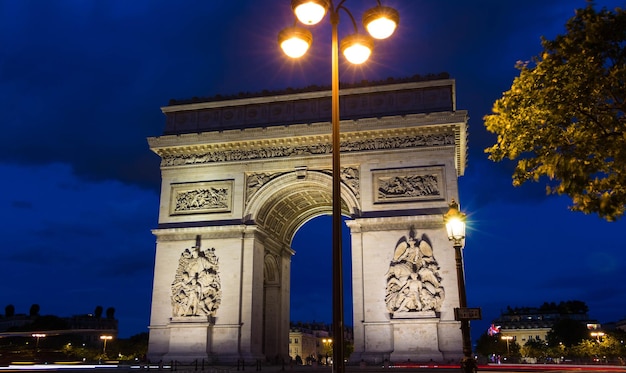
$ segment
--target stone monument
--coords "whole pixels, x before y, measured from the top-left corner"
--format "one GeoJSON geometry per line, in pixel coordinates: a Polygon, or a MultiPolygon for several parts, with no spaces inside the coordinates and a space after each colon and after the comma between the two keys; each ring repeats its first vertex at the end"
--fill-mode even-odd
{"type": "MultiPolygon", "coordinates": [[[[161,157],[162,184],[158,226],[154,230],[156,249],[148,358],[153,361],[193,361],[197,359],[218,363],[288,357],[289,311],[292,241],[297,230],[315,216],[331,213],[331,90],[315,87],[307,89],[172,102],[161,109],[167,118],[163,135],[149,138],[150,149],[161,157]]],[[[443,75],[342,86],[340,93],[341,131],[341,207],[351,234],[354,350],[350,360],[377,363],[389,361],[459,360],[462,355],[462,342],[459,322],[454,320],[454,308],[459,306],[454,250],[447,238],[442,217],[452,199],[458,200],[458,177],[464,173],[466,158],[467,112],[456,108],[455,81],[443,75]]]]}

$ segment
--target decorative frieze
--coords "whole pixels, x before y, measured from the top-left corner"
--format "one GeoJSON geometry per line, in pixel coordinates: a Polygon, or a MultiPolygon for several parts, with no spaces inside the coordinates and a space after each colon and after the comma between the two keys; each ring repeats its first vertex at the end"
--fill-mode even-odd
{"type": "MultiPolygon", "coordinates": [[[[329,143],[299,144],[287,142],[283,145],[268,145],[256,148],[240,149],[218,149],[198,152],[168,153],[162,154],[161,167],[205,164],[218,162],[241,161],[312,155],[331,155],[332,147],[329,143]]],[[[341,142],[341,153],[353,152],[385,150],[395,150],[438,146],[455,145],[455,134],[451,132],[443,133],[419,134],[408,136],[395,136],[345,141],[341,142]]]]}

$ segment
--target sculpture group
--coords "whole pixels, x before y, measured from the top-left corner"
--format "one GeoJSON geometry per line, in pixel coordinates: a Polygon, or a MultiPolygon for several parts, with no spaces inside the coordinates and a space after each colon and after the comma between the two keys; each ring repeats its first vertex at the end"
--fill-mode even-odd
{"type": "Polygon", "coordinates": [[[174,280],[172,284],[172,308],[174,317],[195,316],[207,316],[214,317],[221,301],[221,288],[218,270],[218,261],[213,248],[202,250],[198,244],[190,249],[188,248],[182,252],[174,280]]]}
{"type": "Polygon", "coordinates": [[[444,290],[441,284],[441,278],[439,274],[439,266],[433,255],[433,250],[430,244],[424,236],[418,240],[413,236],[415,232],[411,231],[409,238],[403,237],[396,246],[387,274],[387,281],[385,302],[392,318],[396,313],[407,312],[433,311],[439,312],[444,299],[444,290]]]}

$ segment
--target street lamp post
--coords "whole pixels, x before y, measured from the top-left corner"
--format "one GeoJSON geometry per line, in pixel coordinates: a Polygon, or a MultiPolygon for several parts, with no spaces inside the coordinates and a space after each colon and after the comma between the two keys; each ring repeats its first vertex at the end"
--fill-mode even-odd
{"type": "MultiPolygon", "coordinates": [[[[466,215],[460,212],[458,204],[453,199],[449,205],[449,210],[444,216],[444,222],[446,227],[449,240],[453,242],[453,246],[455,250],[455,255],[459,296],[459,307],[458,311],[463,311],[468,310],[464,277],[462,250],[465,237],[465,229],[466,215]]],[[[463,358],[461,365],[462,370],[466,372],[474,372],[476,364],[472,356],[470,333],[469,319],[466,314],[458,317],[461,323],[463,358]]],[[[466,312],[455,312],[458,314],[463,314],[466,312]]]]}
{"type": "Polygon", "coordinates": [[[328,365],[328,353],[330,349],[332,351],[330,347],[332,343],[332,339],[330,338],[324,338],[323,341],[324,345],[325,357],[325,364],[328,365]]]}
{"type": "Polygon", "coordinates": [[[510,348],[509,344],[512,339],[513,341],[513,336],[501,336],[501,339],[506,341],[507,351],[507,356],[511,355],[510,354],[510,348]]]}
{"type": "MultiPolygon", "coordinates": [[[[333,264],[332,289],[332,301],[333,337],[336,342],[333,349],[333,371],[340,373],[345,372],[344,363],[343,333],[344,329],[342,243],[340,156],[339,72],[338,52],[340,47],[338,37],[339,11],[343,10],[351,19],[356,32],[344,38],[341,43],[341,49],[344,55],[351,63],[358,64],[365,62],[369,57],[373,48],[373,38],[384,39],[392,35],[399,21],[398,12],[393,8],[382,6],[379,0],[377,6],[368,10],[363,16],[363,23],[371,37],[359,34],[353,16],[344,5],[347,0],[340,0],[335,7],[333,0],[292,0],[291,5],[295,15],[300,22],[306,25],[313,25],[319,23],[328,11],[332,29],[331,38],[331,108],[332,142],[332,260],[333,264]]],[[[312,33],[305,28],[294,26],[283,29],[278,36],[278,42],[285,53],[292,58],[297,58],[304,55],[312,42],[312,33]]]]}
{"type": "Polygon", "coordinates": [[[107,341],[114,339],[113,338],[113,336],[109,335],[102,335],[101,334],[100,339],[103,340],[103,355],[106,355],[106,349],[107,341]]]}
{"type": "Polygon", "coordinates": [[[40,350],[39,349],[39,344],[40,338],[44,338],[48,335],[47,334],[41,333],[34,333],[30,335],[35,338],[36,338],[36,351],[40,350]]]}

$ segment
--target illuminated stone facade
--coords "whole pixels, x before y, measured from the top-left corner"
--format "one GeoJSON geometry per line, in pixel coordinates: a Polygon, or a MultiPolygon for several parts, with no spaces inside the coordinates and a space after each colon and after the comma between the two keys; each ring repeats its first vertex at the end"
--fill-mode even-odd
{"type": "MultiPolygon", "coordinates": [[[[149,358],[154,361],[207,359],[218,362],[233,362],[240,359],[288,358],[291,241],[298,229],[314,216],[331,213],[331,153],[330,90],[319,90],[174,104],[162,108],[167,120],[163,136],[148,138],[150,149],[161,157],[162,186],[158,228],[152,230],[157,239],[150,330],[149,358]]],[[[341,89],[341,206],[351,232],[355,353],[350,358],[372,362],[458,359],[462,355],[460,329],[452,310],[459,305],[454,253],[445,233],[442,217],[451,199],[459,200],[457,179],[465,170],[467,112],[456,110],[454,81],[449,78],[425,81],[391,81],[341,89]]]]}

